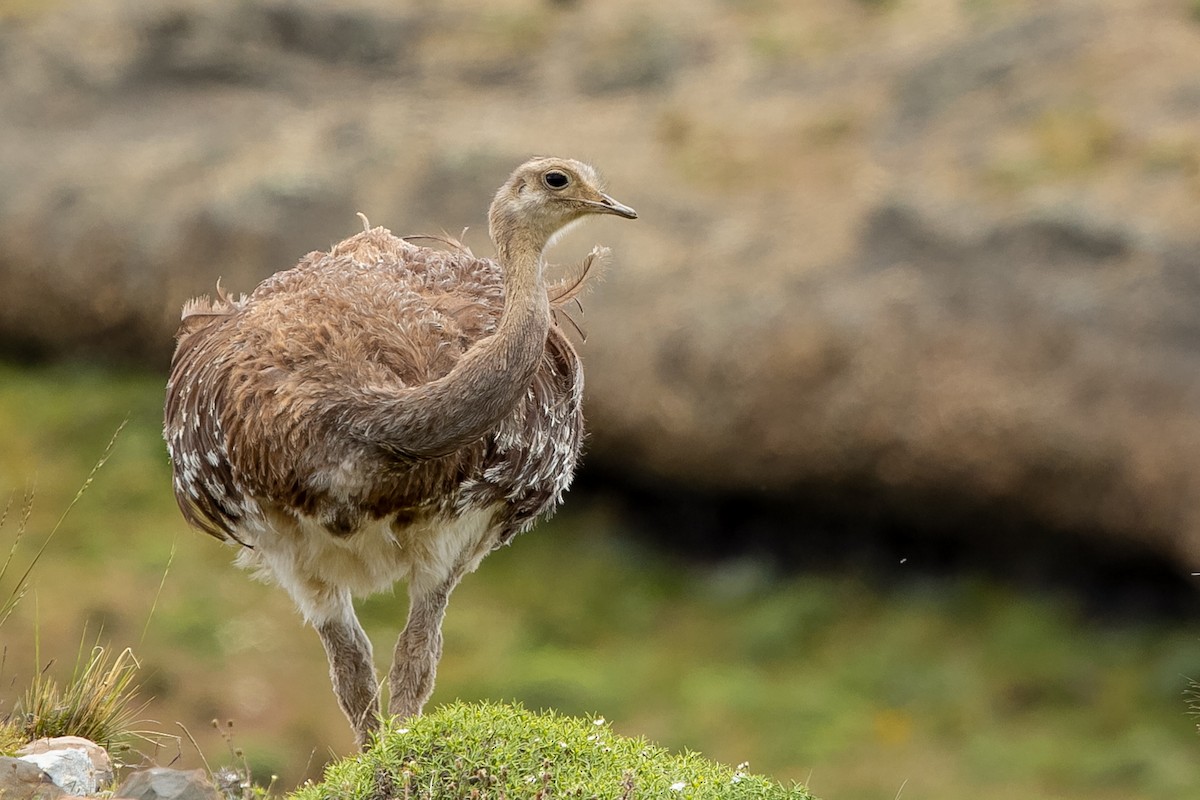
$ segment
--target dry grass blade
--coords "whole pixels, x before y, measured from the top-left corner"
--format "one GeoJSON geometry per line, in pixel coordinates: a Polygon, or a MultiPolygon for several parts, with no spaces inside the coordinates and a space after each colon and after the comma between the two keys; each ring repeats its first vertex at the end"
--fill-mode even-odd
{"type": "MultiPolygon", "coordinates": [[[[29,489],[25,496],[22,507],[21,518],[17,525],[16,532],[12,544],[0,569],[0,583],[1,585],[14,558],[19,544],[26,532],[32,509],[33,492],[29,489]]],[[[20,580],[14,585],[5,599],[0,605],[0,628],[3,625],[24,596],[28,588],[28,581],[29,569],[27,569],[20,580]]],[[[0,515],[0,529],[2,529],[8,517],[13,499],[11,494],[0,515]]]]}
{"type": "Polygon", "coordinates": [[[111,454],[120,435],[130,420],[126,417],[117,427],[98,460],[93,466],[85,480],[56,523],[47,539],[51,539],[59,529],[68,515],[73,509],[93,482],[100,469],[105,465],[111,454]]]}
{"type": "MultiPolygon", "coordinates": [[[[0,626],[8,618],[24,596],[28,588],[30,575],[67,517],[91,485],[100,469],[104,466],[111,454],[118,438],[129,421],[127,417],[117,427],[101,455],[82,484],[10,591],[8,596],[0,605],[0,626]]],[[[13,559],[18,544],[26,531],[32,508],[33,491],[29,491],[26,495],[22,511],[22,517],[18,525],[16,536],[3,565],[0,569],[0,581],[2,581],[13,559]]],[[[0,528],[6,519],[11,501],[11,497],[0,519],[0,528]]]]}
{"type": "Polygon", "coordinates": [[[177,549],[177,542],[173,542],[166,566],[164,569],[159,585],[142,631],[141,637],[139,641],[139,647],[144,642],[152,620],[157,609],[169,572],[174,561],[177,549]]]}

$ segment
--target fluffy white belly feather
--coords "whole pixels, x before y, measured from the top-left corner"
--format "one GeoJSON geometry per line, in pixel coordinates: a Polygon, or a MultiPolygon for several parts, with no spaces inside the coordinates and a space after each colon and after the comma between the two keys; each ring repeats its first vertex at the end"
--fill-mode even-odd
{"type": "Polygon", "coordinates": [[[238,535],[254,549],[243,548],[237,559],[238,565],[253,570],[257,576],[280,585],[292,596],[307,621],[317,624],[348,612],[351,595],[361,597],[389,589],[399,580],[408,581],[410,588],[423,593],[446,581],[461,561],[471,572],[495,545],[494,517],[499,506],[470,509],[458,516],[425,518],[406,526],[393,527],[393,516],[370,522],[349,536],[333,536],[314,518],[267,514],[244,526],[238,535]]]}

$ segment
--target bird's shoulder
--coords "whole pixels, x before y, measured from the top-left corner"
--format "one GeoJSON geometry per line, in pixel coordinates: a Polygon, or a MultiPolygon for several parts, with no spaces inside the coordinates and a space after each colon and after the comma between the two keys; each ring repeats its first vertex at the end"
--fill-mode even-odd
{"type": "Polygon", "coordinates": [[[392,385],[414,385],[434,380],[449,371],[470,345],[494,332],[504,304],[504,270],[493,260],[476,257],[463,247],[427,248],[375,228],[343,241],[328,250],[309,253],[296,266],[268,277],[247,296],[236,300],[222,294],[215,302],[204,299],[189,302],[180,330],[177,360],[191,351],[208,359],[219,351],[230,369],[262,374],[290,373],[300,380],[316,377],[327,383],[335,381],[372,382],[380,379],[392,385]]]}
{"type": "Polygon", "coordinates": [[[270,296],[302,291],[309,287],[331,290],[348,283],[409,288],[414,291],[432,293],[450,291],[489,292],[502,281],[502,272],[494,261],[474,256],[466,247],[451,239],[439,237],[419,237],[401,238],[382,228],[374,228],[339,242],[327,251],[315,251],[308,254],[294,268],[277,273],[260,284],[251,296],[251,300],[260,301],[270,296]],[[409,239],[445,242],[446,248],[426,246],[409,239]]]}
{"type": "Polygon", "coordinates": [[[460,349],[493,332],[504,303],[503,270],[493,261],[473,256],[469,251],[451,251],[418,245],[397,237],[383,229],[373,229],[341,242],[329,251],[309,253],[297,266],[266,279],[246,300],[241,326],[248,330],[257,327],[272,334],[270,338],[314,345],[363,346],[363,353],[345,355],[370,358],[393,347],[408,351],[414,348],[460,349]]]}

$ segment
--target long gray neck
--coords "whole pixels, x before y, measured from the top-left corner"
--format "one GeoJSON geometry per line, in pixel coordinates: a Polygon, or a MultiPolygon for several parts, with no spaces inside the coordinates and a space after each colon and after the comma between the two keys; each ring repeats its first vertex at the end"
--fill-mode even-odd
{"type": "Polygon", "coordinates": [[[543,355],[551,317],[540,254],[544,245],[519,232],[496,230],[494,234],[500,264],[505,270],[505,305],[496,332],[472,346],[447,375],[376,404],[365,398],[374,408],[366,412],[358,435],[404,457],[431,458],[449,454],[481,438],[505,419],[524,396],[543,355]]]}

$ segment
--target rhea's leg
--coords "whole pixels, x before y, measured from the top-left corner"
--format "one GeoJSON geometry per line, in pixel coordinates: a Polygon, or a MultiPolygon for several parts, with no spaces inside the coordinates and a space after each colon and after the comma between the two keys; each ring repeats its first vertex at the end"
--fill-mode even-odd
{"type": "Polygon", "coordinates": [[[395,648],[393,665],[389,674],[390,703],[389,714],[403,718],[418,715],[433,692],[437,665],[442,653],[442,640],[441,627],[450,594],[461,577],[461,570],[431,589],[410,588],[410,605],[406,626],[400,635],[395,648]]]}
{"type": "Polygon", "coordinates": [[[372,647],[355,614],[348,595],[340,605],[341,613],[314,624],[323,644],[329,661],[331,681],[340,706],[352,725],[358,746],[363,749],[369,744],[371,735],[379,726],[378,685],[373,664],[372,647]]]}

